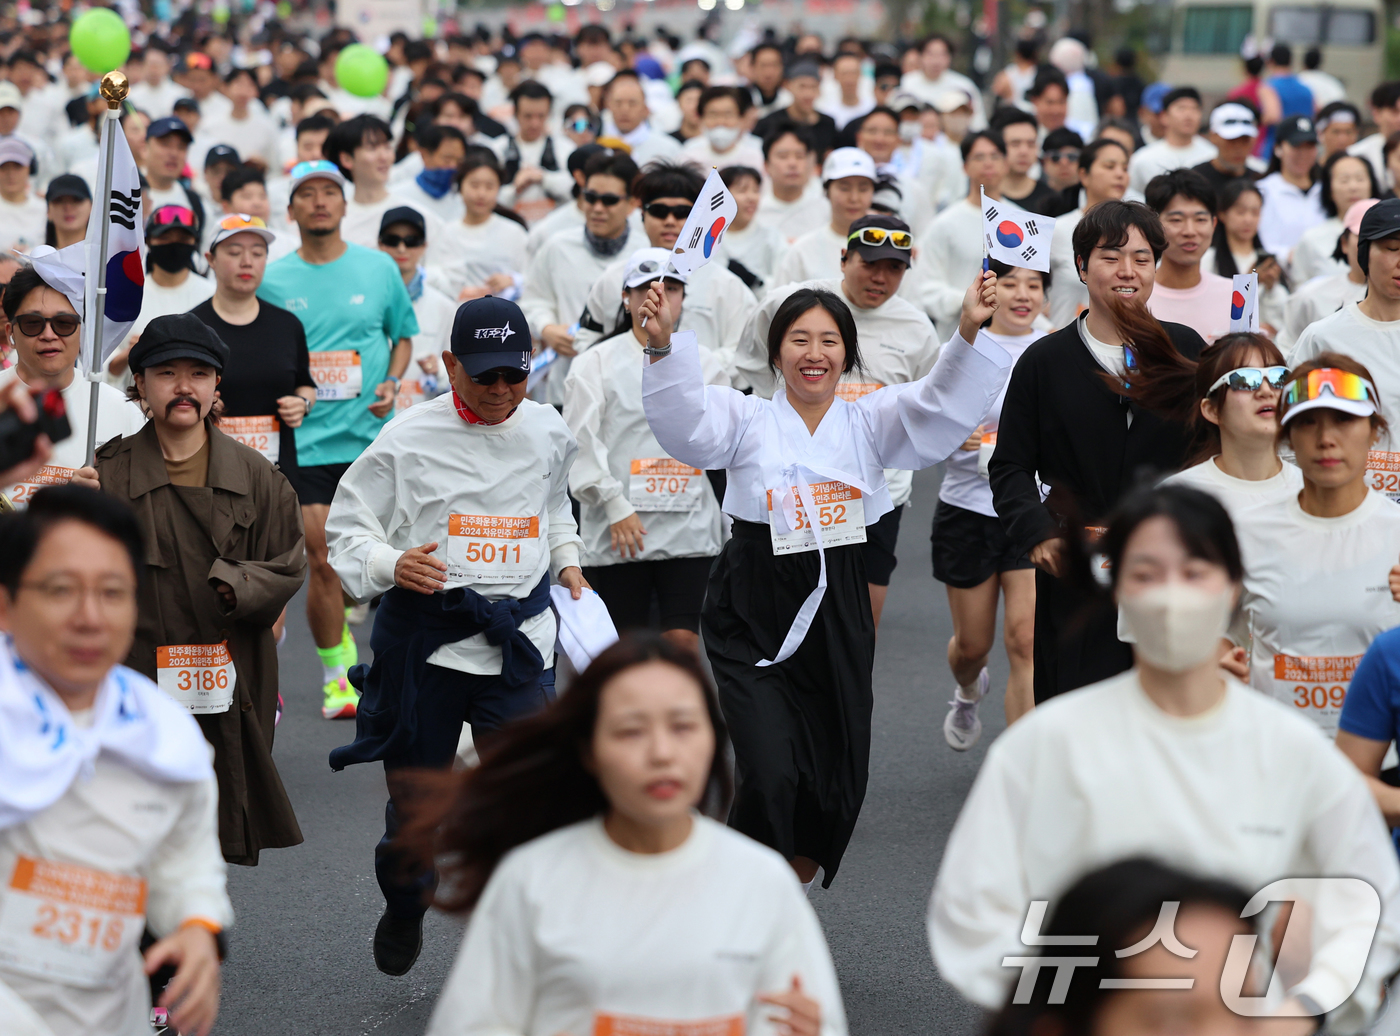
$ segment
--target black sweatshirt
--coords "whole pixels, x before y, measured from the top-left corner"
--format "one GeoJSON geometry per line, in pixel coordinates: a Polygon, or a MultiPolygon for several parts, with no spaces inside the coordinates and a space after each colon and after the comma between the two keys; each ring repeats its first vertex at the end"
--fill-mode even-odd
{"type": "MultiPolygon", "coordinates": [[[[995,509],[1016,550],[1026,552],[1047,539],[1061,535],[1063,518],[1042,502],[1035,477],[1054,490],[1053,501],[1069,493],[1080,510],[1079,518],[1087,524],[1098,524],[1145,472],[1169,473],[1180,469],[1192,437],[1186,428],[1128,402],[1105,383],[1102,368],[1083,341],[1076,321],[1032,344],[1013,368],[1001,413],[996,449],[988,468],[995,509]],[[1131,406],[1131,427],[1126,418],[1131,406]]],[[[1206,344],[1196,331],[1186,326],[1163,321],[1163,326],[1182,355],[1195,360],[1206,344]]]]}

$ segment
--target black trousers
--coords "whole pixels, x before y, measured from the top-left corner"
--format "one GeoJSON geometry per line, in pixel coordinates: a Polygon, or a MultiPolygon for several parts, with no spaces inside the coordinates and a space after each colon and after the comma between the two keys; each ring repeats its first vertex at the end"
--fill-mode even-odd
{"type": "Polygon", "coordinates": [[[735,520],[732,535],[712,569],[701,619],[701,630],[735,753],[737,790],[729,824],[790,859],[798,855],[815,860],[824,869],[824,886],[830,886],[858,818],[868,781],[875,634],[862,544],[827,549],[828,588],[810,630],[795,654],[777,665],[758,667],[755,663],[776,655],[796,613],[818,580],[819,557],[815,551],[774,557],[768,526],[735,520]]]}
{"type": "Polygon", "coordinates": [[[1119,641],[1116,634],[1117,611],[1104,601],[1088,601],[1062,581],[1037,568],[1034,649],[1034,699],[1039,704],[1058,694],[1107,679],[1131,668],[1133,663],[1132,647],[1119,641]]]}

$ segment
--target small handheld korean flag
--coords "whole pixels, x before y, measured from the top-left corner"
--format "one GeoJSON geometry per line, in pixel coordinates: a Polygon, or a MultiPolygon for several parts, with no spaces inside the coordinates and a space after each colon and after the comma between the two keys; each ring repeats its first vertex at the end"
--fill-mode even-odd
{"type": "Polygon", "coordinates": [[[1233,275],[1229,332],[1258,332],[1260,328],[1258,309],[1258,273],[1249,273],[1233,275]]]}
{"type": "Polygon", "coordinates": [[[711,259],[723,236],[737,214],[737,204],[720,177],[718,169],[712,169],[676,242],[670,264],[681,274],[687,276],[711,259]]]}
{"type": "Polygon", "coordinates": [[[983,190],[981,194],[985,255],[1009,265],[1048,272],[1050,268],[1050,247],[1054,229],[1054,220],[1027,211],[1004,200],[989,199],[983,190]]]}

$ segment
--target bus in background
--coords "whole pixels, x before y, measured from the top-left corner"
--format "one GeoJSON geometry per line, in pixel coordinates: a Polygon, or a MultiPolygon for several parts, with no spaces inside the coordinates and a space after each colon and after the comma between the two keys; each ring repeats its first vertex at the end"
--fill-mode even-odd
{"type": "Polygon", "coordinates": [[[1169,52],[1161,64],[1160,80],[1176,85],[1195,85],[1209,106],[1244,79],[1241,49],[1247,39],[1290,44],[1295,56],[1295,70],[1300,69],[1303,53],[1312,46],[1321,47],[1322,69],[1337,77],[1346,86],[1348,98],[1365,112],[1370,90],[1385,77],[1385,8],[1381,0],[1348,0],[1344,3],[1305,4],[1295,0],[1257,0],[1253,3],[1241,3],[1237,0],[1184,0],[1173,5],[1169,52]]]}

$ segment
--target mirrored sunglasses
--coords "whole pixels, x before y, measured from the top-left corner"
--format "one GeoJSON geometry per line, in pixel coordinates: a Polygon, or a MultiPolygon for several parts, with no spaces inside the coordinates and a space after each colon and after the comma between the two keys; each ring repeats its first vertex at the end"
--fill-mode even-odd
{"type": "Polygon", "coordinates": [[[848,241],[858,241],[862,244],[870,246],[880,246],[888,244],[898,249],[905,250],[912,249],[913,238],[909,232],[876,227],[867,227],[852,233],[848,237],[848,241]]]}
{"type": "Polygon", "coordinates": [[[1288,368],[1283,366],[1272,366],[1264,368],[1244,367],[1235,369],[1224,374],[1213,383],[1207,393],[1207,397],[1223,386],[1228,386],[1230,390],[1253,392],[1258,390],[1265,381],[1275,390],[1282,390],[1290,372],[1288,368]]]}
{"type": "Polygon", "coordinates": [[[1378,405],[1379,401],[1374,385],[1361,376],[1335,368],[1320,368],[1308,372],[1289,383],[1283,401],[1289,406],[1320,398],[1326,393],[1330,393],[1334,398],[1357,402],[1369,401],[1378,405]]]}

